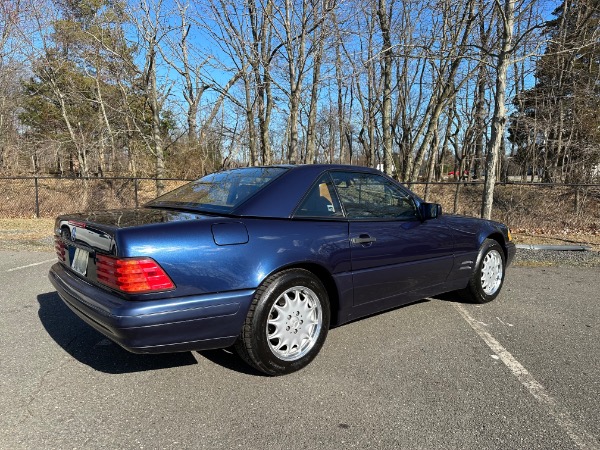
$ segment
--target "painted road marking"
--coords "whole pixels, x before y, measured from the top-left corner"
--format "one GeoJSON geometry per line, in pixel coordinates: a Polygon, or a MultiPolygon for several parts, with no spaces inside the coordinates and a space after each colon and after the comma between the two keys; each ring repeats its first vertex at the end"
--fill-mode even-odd
{"type": "Polygon", "coordinates": [[[457,303],[452,303],[453,307],[458,311],[471,327],[488,346],[511,371],[513,374],[538,402],[542,405],[577,446],[582,449],[600,449],[598,440],[590,433],[575,422],[568,411],[559,405],[557,401],[549,395],[545,388],[495,339],[492,335],[481,326],[481,322],[476,321],[467,311],[463,306],[457,303]]]}
{"type": "Polygon", "coordinates": [[[23,269],[40,265],[55,261],[57,259],[55,258],[53,259],[47,260],[22,266],[6,270],[6,272],[11,272],[23,269]]]}

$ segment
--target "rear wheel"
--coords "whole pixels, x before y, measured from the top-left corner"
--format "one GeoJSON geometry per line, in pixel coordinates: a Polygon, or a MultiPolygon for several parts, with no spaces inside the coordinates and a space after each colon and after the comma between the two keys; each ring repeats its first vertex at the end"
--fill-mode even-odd
{"type": "Polygon", "coordinates": [[[257,369],[270,375],[280,375],[294,372],[308,365],[318,353],[324,342],[328,331],[330,316],[329,299],[326,291],[321,282],[312,273],[302,269],[290,269],[270,276],[256,292],[240,336],[235,345],[237,353],[248,363],[257,369]]]}
{"type": "Polygon", "coordinates": [[[476,303],[486,303],[491,301],[497,297],[501,290],[503,284],[505,272],[505,256],[502,248],[497,241],[490,239],[486,239],[482,245],[477,260],[477,266],[466,288],[461,291],[461,295],[468,301],[476,303]]]}

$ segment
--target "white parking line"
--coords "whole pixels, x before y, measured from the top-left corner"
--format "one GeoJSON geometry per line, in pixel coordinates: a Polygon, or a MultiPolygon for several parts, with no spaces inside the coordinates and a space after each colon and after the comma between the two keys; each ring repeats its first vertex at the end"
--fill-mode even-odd
{"type": "Polygon", "coordinates": [[[584,449],[599,449],[598,440],[590,433],[577,424],[571,417],[570,413],[564,408],[560,406],[554,398],[550,396],[546,390],[511,354],[487,331],[482,327],[481,323],[475,320],[467,311],[463,306],[457,303],[452,303],[453,305],[463,317],[471,327],[498,357],[511,371],[513,374],[538,402],[547,409],[548,412],[579,448],[584,449]]]}
{"type": "Polygon", "coordinates": [[[23,269],[40,265],[55,261],[56,259],[57,258],[52,258],[54,259],[46,260],[18,267],[12,268],[5,271],[7,272],[11,272],[23,269]]]}

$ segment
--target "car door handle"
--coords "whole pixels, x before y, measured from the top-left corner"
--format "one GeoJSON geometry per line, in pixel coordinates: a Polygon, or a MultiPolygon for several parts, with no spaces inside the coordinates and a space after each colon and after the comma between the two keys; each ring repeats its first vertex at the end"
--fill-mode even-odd
{"type": "Polygon", "coordinates": [[[370,244],[374,242],[376,242],[376,238],[370,236],[366,234],[362,234],[358,237],[355,237],[351,238],[351,243],[354,244],[370,244]]]}

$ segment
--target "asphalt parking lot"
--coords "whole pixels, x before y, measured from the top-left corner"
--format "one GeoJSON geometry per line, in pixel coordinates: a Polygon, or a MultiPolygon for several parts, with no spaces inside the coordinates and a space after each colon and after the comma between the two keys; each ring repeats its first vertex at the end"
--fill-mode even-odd
{"type": "Polygon", "coordinates": [[[0,319],[0,449],[80,448],[331,449],[361,448],[368,449],[600,449],[600,273],[598,268],[553,267],[544,268],[510,267],[505,288],[496,302],[482,306],[452,302],[452,298],[430,299],[333,329],[319,357],[303,371],[277,379],[262,376],[225,351],[148,356],[129,354],[84,324],[63,305],[47,279],[47,271],[54,260],[52,253],[0,251],[0,281],[3,286],[0,319]]]}

